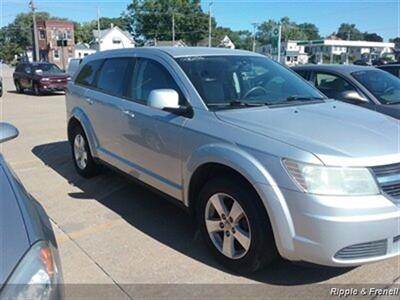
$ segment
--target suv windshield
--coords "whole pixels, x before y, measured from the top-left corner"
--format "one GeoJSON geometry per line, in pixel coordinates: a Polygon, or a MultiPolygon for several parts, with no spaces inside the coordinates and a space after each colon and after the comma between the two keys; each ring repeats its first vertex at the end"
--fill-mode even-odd
{"type": "Polygon", "coordinates": [[[41,71],[46,74],[58,74],[63,73],[63,72],[60,68],[53,64],[40,64],[33,67],[34,72],[41,71]]]}
{"type": "Polygon", "coordinates": [[[352,76],[368,89],[382,104],[400,104],[400,79],[384,71],[376,70],[366,70],[352,73],[352,76]]]}
{"type": "Polygon", "coordinates": [[[193,84],[205,103],[209,107],[228,106],[237,108],[258,105],[278,105],[293,104],[297,102],[313,102],[324,99],[324,96],[298,76],[276,63],[266,58],[253,56],[233,56],[205,56],[185,57],[176,59],[193,84]]]}

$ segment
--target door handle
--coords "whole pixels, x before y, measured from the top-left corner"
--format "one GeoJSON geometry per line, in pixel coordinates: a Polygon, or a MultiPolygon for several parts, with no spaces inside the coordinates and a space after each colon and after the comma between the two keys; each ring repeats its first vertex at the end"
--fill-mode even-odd
{"type": "Polygon", "coordinates": [[[90,105],[91,105],[95,102],[93,100],[89,98],[85,98],[85,101],[90,105]]]}
{"type": "Polygon", "coordinates": [[[129,117],[134,118],[135,116],[134,112],[133,112],[129,110],[122,110],[122,113],[129,116],[129,117]]]}

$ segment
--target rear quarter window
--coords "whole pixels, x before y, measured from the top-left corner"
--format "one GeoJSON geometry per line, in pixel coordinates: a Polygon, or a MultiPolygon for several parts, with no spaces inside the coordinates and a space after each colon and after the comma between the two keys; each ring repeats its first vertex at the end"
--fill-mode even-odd
{"type": "Polygon", "coordinates": [[[79,73],[76,78],[75,83],[81,85],[91,87],[95,86],[95,82],[97,73],[103,62],[103,60],[94,60],[96,61],[91,61],[84,65],[79,73]]]}

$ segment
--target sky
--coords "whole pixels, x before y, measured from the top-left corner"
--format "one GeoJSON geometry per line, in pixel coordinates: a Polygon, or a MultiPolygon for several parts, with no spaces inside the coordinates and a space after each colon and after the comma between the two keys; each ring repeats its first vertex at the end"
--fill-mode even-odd
{"type": "MultiPolygon", "coordinates": [[[[342,0],[307,0],[303,1],[293,0],[280,1],[276,0],[252,0],[246,1],[230,0],[214,0],[212,6],[212,15],[216,18],[218,25],[231,28],[235,30],[244,29],[252,30],[252,23],[259,23],[271,19],[278,20],[285,16],[298,23],[307,22],[314,23],[319,27],[321,35],[326,36],[336,31],[341,23],[354,23],[362,31],[376,32],[386,40],[400,36],[400,0],[352,0],[348,1],[342,0]]],[[[88,0],[84,1],[68,0],[36,0],[37,11],[48,11],[51,15],[70,19],[79,22],[94,20],[97,16],[97,7],[99,7],[100,16],[107,17],[118,17],[126,8],[130,0],[88,0]]],[[[17,13],[29,11],[28,0],[0,0],[0,27],[12,22],[17,13]]],[[[209,1],[201,1],[204,12],[208,11],[209,1]]]]}

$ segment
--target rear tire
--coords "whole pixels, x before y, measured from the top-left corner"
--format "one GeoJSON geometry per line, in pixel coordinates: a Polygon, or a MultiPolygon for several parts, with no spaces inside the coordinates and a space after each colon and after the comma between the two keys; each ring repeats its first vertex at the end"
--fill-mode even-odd
{"type": "Polygon", "coordinates": [[[196,212],[200,227],[200,230],[210,250],[220,264],[233,271],[239,273],[249,273],[257,271],[273,261],[277,255],[277,251],[271,225],[264,206],[255,190],[245,181],[237,176],[229,176],[222,178],[216,178],[212,179],[204,186],[199,195],[196,212]],[[215,208],[222,203],[219,209],[215,208]],[[221,217],[221,212],[225,212],[221,217]]]}
{"type": "Polygon", "coordinates": [[[87,138],[81,126],[76,126],[72,131],[72,137],[70,142],[72,151],[72,156],[75,168],[80,176],[87,178],[91,178],[100,173],[101,169],[100,165],[96,163],[91,154],[87,138]]]}

